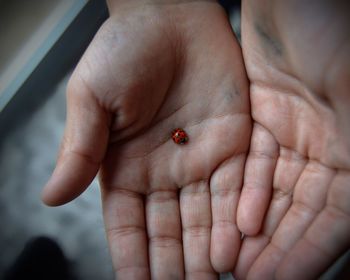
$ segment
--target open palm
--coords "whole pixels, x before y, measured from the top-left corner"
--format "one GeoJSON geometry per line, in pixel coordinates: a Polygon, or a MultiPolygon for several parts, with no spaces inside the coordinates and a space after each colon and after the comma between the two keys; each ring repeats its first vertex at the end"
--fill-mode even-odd
{"type": "Polygon", "coordinates": [[[252,117],[254,121],[250,151],[247,161],[244,183],[238,209],[238,226],[245,235],[234,274],[237,279],[313,279],[325,270],[350,244],[350,137],[348,126],[350,101],[348,93],[349,87],[349,34],[345,29],[349,24],[349,18],[341,4],[330,1],[283,1],[272,4],[272,1],[244,1],[243,12],[242,46],[248,76],[251,82],[250,88],[252,117]]]}
{"type": "Polygon", "coordinates": [[[238,192],[243,180],[244,165],[251,132],[251,121],[248,97],[248,87],[239,46],[235,40],[225,14],[219,5],[213,2],[200,1],[191,3],[150,5],[125,5],[112,10],[112,15],[98,33],[73,74],[68,87],[68,107],[67,126],[58,162],[55,171],[44,192],[44,200],[49,204],[55,205],[64,203],[76,197],[86,188],[99,170],[106,229],[116,275],[122,279],[183,279],[217,279],[217,273],[232,269],[239,248],[240,234],[236,226],[235,212],[238,204],[238,192]],[[184,145],[175,144],[171,138],[172,129],[182,127],[189,135],[189,142],[184,145]]]}

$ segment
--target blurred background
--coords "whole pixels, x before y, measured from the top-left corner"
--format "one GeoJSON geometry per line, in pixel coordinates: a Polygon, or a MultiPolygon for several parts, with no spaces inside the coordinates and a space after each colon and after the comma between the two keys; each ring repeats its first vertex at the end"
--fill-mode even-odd
{"type": "MultiPolygon", "coordinates": [[[[65,88],[71,72],[99,27],[109,15],[104,0],[26,0],[0,1],[0,218],[0,279],[18,256],[28,241],[35,237],[46,236],[57,242],[72,265],[76,279],[89,280],[97,279],[110,280],[114,277],[103,226],[99,188],[95,180],[92,185],[83,195],[69,204],[56,208],[49,208],[41,203],[40,194],[54,167],[60,140],[62,136],[65,122],[65,88]]],[[[240,37],[240,18],[239,3],[233,6],[231,1],[221,1],[229,13],[235,33],[240,37]]],[[[332,279],[335,273],[329,272],[323,279],[332,279]]],[[[232,279],[227,275],[223,275],[221,279],[232,279]]]]}
{"type": "Polygon", "coordinates": [[[41,203],[40,194],[54,167],[60,140],[63,133],[65,118],[65,87],[72,70],[99,27],[108,16],[105,1],[69,0],[15,0],[0,2],[0,156],[0,279],[30,239],[39,236],[48,236],[58,243],[71,263],[78,279],[113,279],[113,273],[103,226],[99,190],[96,181],[78,200],[58,208],[49,208],[41,203]]]}

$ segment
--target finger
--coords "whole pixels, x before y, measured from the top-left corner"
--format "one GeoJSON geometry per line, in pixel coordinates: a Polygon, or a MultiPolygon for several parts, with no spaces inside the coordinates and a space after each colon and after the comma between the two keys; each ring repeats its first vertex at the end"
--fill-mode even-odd
{"type": "Polygon", "coordinates": [[[327,205],[324,210],[320,213],[313,223],[283,261],[276,273],[281,279],[315,279],[323,272],[344,252],[350,247],[350,211],[349,196],[350,198],[349,183],[350,175],[344,172],[340,172],[334,179],[331,186],[328,197],[327,205]]]}
{"type": "Polygon", "coordinates": [[[247,235],[253,235],[259,232],[267,208],[269,204],[272,187],[272,183],[273,175],[279,151],[279,147],[274,138],[265,128],[255,123],[253,128],[250,151],[247,160],[244,177],[244,182],[237,212],[237,221],[240,231],[247,235]]]}
{"type": "Polygon", "coordinates": [[[248,236],[243,239],[233,274],[236,280],[240,280],[247,279],[247,275],[254,262],[257,258],[261,252],[267,245],[270,240],[267,236],[260,235],[258,236],[250,237],[248,236]]]}
{"type": "Polygon", "coordinates": [[[295,187],[293,201],[292,205],[274,233],[269,244],[258,257],[247,276],[253,278],[258,276],[269,278],[273,278],[277,268],[283,259],[302,236],[319,212],[324,206],[328,188],[334,176],[334,172],[330,169],[316,162],[309,162],[303,171],[295,187]]]}
{"type": "Polygon", "coordinates": [[[97,174],[102,159],[103,159],[107,145],[109,130],[109,121],[107,115],[97,102],[90,91],[81,83],[75,80],[69,84],[67,92],[67,123],[57,163],[54,171],[50,179],[43,190],[42,198],[45,203],[49,205],[58,205],[63,204],[73,199],[82,193],[88,186],[97,174]]]}
{"type": "Polygon", "coordinates": [[[255,237],[245,237],[241,247],[238,260],[235,269],[235,276],[238,279],[246,279],[249,270],[254,262],[270,241],[270,239],[288,210],[292,202],[292,194],[296,184],[305,166],[306,162],[305,158],[301,156],[297,153],[281,147],[279,157],[277,161],[275,172],[273,178],[273,192],[270,204],[265,218],[263,224],[262,233],[255,237]]]}
{"type": "Polygon", "coordinates": [[[150,279],[150,274],[148,262],[147,235],[146,233],[143,197],[136,193],[124,190],[106,190],[105,187],[102,192],[103,211],[106,231],[113,264],[116,274],[116,279],[150,279]]]}
{"type": "Polygon", "coordinates": [[[287,212],[292,202],[293,196],[293,192],[298,180],[304,169],[306,164],[306,159],[298,153],[281,147],[279,157],[277,162],[273,180],[273,192],[271,200],[263,225],[263,234],[269,237],[271,237],[277,228],[280,222],[287,212]]]}
{"type": "Polygon", "coordinates": [[[241,154],[226,161],[220,165],[211,177],[210,184],[212,216],[211,248],[210,252],[211,262],[215,270],[216,271],[221,273],[230,271],[234,266],[240,245],[241,235],[236,224],[236,212],[239,196],[239,190],[241,189],[245,159],[245,155],[241,154]]]}
{"type": "Polygon", "coordinates": [[[184,262],[186,279],[217,279],[218,277],[211,265],[210,258],[210,234],[212,222],[211,220],[210,197],[208,182],[206,181],[200,181],[184,187],[180,193],[180,206],[183,234],[184,262]]]}
{"type": "Polygon", "coordinates": [[[149,255],[151,275],[151,279],[184,279],[183,251],[182,246],[182,238],[180,212],[177,192],[171,191],[157,191],[147,196],[146,209],[147,224],[149,243],[149,255]]]}
{"type": "Polygon", "coordinates": [[[326,203],[327,191],[334,177],[335,173],[332,169],[330,169],[319,163],[310,161],[305,167],[296,184],[293,197],[293,202],[291,207],[283,218],[272,238],[272,241],[285,252],[287,252],[293,247],[297,240],[301,237],[318,213],[322,210],[326,203]]]}

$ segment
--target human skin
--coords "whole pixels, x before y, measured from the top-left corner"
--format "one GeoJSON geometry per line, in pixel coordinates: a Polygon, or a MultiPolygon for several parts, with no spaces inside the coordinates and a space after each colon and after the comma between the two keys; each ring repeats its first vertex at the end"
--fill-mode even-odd
{"type": "Polygon", "coordinates": [[[251,131],[251,119],[248,94],[248,81],[245,72],[241,50],[232,32],[229,22],[223,9],[214,1],[109,1],[111,16],[98,32],[72,75],[67,88],[67,123],[56,168],[43,193],[43,200],[50,205],[60,205],[73,199],[82,193],[99,171],[105,226],[114,267],[117,279],[218,279],[218,272],[231,271],[236,260],[241,236],[236,225],[236,210],[243,181],[244,165],[249,146],[251,131]],[[171,132],[177,127],[184,128],[190,140],[184,145],[175,144],[171,138],[171,132]]]}
{"type": "Polygon", "coordinates": [[[266,1],[248,0],[242,2],[242,46],[245,64],[250,83],[250,95],[253,126],[250,150],[245,169],[244,185],[238,207],[237,220],[239,228],[245,235],[233,275],[238,279],[315,279],[350,246],[350,88],[350,27],[349,6],[345,1],[266,1]]]}

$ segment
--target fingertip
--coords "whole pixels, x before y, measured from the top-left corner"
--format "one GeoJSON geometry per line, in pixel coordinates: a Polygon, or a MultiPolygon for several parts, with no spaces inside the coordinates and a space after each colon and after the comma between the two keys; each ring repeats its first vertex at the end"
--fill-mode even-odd
{"type": "Polygon", "coordinates": [[[41,195],[41,199],[44,204],[50,207],[55,207],[63,205],[70,202],[71,201],[78,196],[80,195],[78,194],[67,193],[67,192],[63,190],[62,192],[62,187],[51,183],[50,184],[50,180],[46,185],[42,191],[41,195]]]}
{"type": "Polygon", "coordinates": [[[63,205],[69,202],[75,198],[70,195],[68,196],[60,191],[61,187],[57,185],[52,183],[52,179],[50,179],[43,189],[41,195],[41,199],[44,204],[50,207],[55,207],[63,205]]]}
{"type": "Polygon", "coordinates": [[[263,220],[247,208],[246,204],[245,207],[238,207],[237,214],[237,225],[241,233],[242,233],[247,236],[254,236],[258,234],[260,230],[262,221],[260,220],[263,220]]]}
{"type": "Polygon", "coordinates": [[[243,235],[244,234],[246,236],[254,236],[258,234],[259,232],[259,228],[254,224],[250,223],[240,222],[238,225],[239,228],[243,235]]]}
{"type": "Polygon", "coordinates": [[[52,191],[51,193],[50,188],[47,184],[42,191],[41,194],[41,201],[47,206],[53,207],[61,205],[62,204],[59,204],[57,200],[52,195],[52,191]]]}
{"type": "Polygon", "coordinates": [[[246,236],[255,236],[259,234],[260,230],[260,228],[255,225],[254,225],[251,223],[243,223],[239,228],[243,235],[244,234],[246,236]]]}
{"type": "Polygon", "coordinates": [[[59,161],[51,177],[42,191],[41,198],[44,203],[49,206],[59,206],[68,203],[80,195],[88,187],[95,177],[99,169],[99,165],[88,161],[83,157],[73,154],[69,155],[63,161],[59,161]]]}
{"type": "Polygon", "coordinates": [[[251,144],[245,167],[244,183],[239,201],[237,213],[237,223],[240,231],[246,235],[251,236],[258,234],[261,229],[262,224],[270,204],[274,173],[279,153],[279,146],[273,136],[269,131],[259,124],[255,123],[253,129],[251,140],[251,144]]]}

